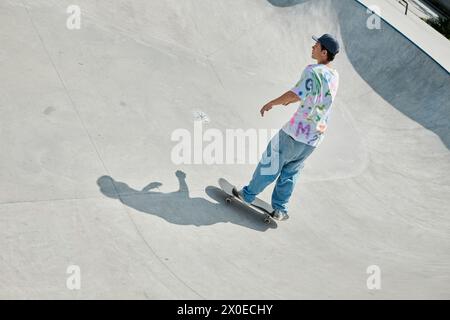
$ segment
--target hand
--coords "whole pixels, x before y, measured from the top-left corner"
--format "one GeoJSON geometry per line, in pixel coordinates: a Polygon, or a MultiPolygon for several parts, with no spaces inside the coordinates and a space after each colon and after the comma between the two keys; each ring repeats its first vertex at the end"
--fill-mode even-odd
{"type": "Polygon", "coordinates": [[[273,105],[270,101],[268,104],[264,105],[260,111],[262,117],[264,117],[264,113],[267,112],[272,109],[273,105]]]}
{"type": "Polygon", "coordinates": [[[178,178],[183,179],[187,178],[186,177],[186,174],[182,171],[181,170],[177,170],[175,174],[178,178]]]}

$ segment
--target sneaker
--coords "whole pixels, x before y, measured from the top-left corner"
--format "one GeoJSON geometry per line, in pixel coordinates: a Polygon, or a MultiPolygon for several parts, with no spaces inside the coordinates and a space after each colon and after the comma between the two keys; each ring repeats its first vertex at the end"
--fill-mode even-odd
{"type": "Polygon", "coordinates": [[[239,199],[243,202],[247,203],[249,203],[245,201],[243,196],[242,194],[242,190],[239,191],[234,187],[232,190],[233,195],[239,199]]]}
{"type": "Polygon", "coordinates": [[[281,210],[276,209],[273,213],[272,217],[277,220],[281,221],[289,219],[289,214],[288,216],[287,212],[279,211],[281,210]]]}

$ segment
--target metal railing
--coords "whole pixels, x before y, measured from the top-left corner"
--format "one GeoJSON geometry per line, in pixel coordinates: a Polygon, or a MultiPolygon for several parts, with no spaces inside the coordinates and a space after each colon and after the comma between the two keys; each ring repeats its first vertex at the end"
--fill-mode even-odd
{"type": "Polygon", "coordinates": [[[400,0],[399,3],[405,3],[405,15],[407,15],[409,4],[407,0],[400,0]]]}

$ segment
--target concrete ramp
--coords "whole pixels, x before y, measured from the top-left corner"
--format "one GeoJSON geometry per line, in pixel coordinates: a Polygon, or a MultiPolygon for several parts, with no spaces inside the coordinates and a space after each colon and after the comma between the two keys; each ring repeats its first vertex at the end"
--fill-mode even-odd
{"type": "MultiPolygon", "coordinates": [[[[73,13],[72,0],[3,0],[0,4],[0,110],[0,298],[89,299],[95,298],[158,299],[407,299],[450,299],[450,215],[450,89],[448,61],[436,61],[383,20],[380,29],[368,29],[367,21],[371,14],[359,1],[171,0],[75,1],[81,10],[81,29],[69,29],[66,22],[73,13]],[[241,186],[249,180],[256,165],[248,161],[206,164],[200,156],[195,164],[173,162],[174,133],[187,131],[204,147],[209,143],[195,138],[195,127],[225,135],[227,130],[239,129],[266,132],[279,129],[297,109],[295,105],[275,109],[262,119],[258,113],[263,104],[292,88],[311,59],[312,34],[335,33],[343,47],[334,64],[340,75],[340,86],[326,138],[305,164],[290,206],[290,220],[269,227],[238,205],[227,206],[216,182],[222,177],[241,186]],[[374,277],[373,270],[380,271],[380,289],[369,286],[374,277]]],[[[272,187],[260,195],[269,201],[272,187]]],[[[450,50],[443,37],[442,50],[450,50]]]]}

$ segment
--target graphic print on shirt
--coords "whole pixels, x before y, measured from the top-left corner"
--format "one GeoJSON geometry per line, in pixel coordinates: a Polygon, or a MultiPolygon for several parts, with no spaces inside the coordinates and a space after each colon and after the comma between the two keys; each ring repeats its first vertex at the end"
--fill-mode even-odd
{"type": "Polygon", "coordinates": [[[337,92],[339,77],[337,71],[320,64],[308,65],[303,72],[300,79],[292,90],[300,99],[300,106],[287,124],[282,128],[286,133],[290,135],[296,140],[316,147],[323,140],[323,135],[326,130],[332,104],[337,92]]]}

